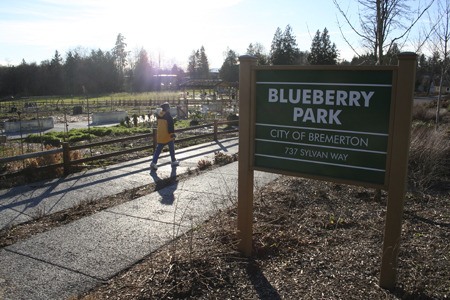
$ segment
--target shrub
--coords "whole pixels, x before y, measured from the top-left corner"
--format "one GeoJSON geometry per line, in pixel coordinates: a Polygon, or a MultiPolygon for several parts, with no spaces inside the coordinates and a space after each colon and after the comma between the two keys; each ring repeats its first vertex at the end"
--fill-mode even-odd
{"type": "Polygon", "coordinates": [[[211,167],[212,165],[211,161],[203,159],[199,161],[198,161],[197,165],[199,170],[204,170],[211,167]]]}
{"type": "Polygon", "coordinates": [[[68,141],[69,143],[73,143],[86,140],[90,140],[96,137],[94,136],[96,135],[92,135],[88,133],[84,133],[80,132],[77,134],[69,136],[68,141]]]}
{"type": "Polygon", "coordinates": [[[24,140],[25,142],[30,143],[42,143],[42,144],[51,146],[56,147],[60,147],[61,143],[61,138],[57,135],[53,134],[48,134],[40,135],[34,134],[28,135],[24,140]]]}
{"type": "Polygon", "coordinates": [[[73,109],[73,115],[78,115],[83,113],[83,109],[82,106],[74,106],[73,109]]]}
{"type": "Polygon", "coordinates": [[[114,130],[110,127],[94,127],[89,129],[89,131],[86,129],[83,130],[84,133],[89,133],[92,135],[100,137],[107,136],[111,135],[113,131],[114,130]]]}
{"type": "Polygon", "coordinates": [[[435,121],[435,109],[430,108],[424,105],[415,105],[413,108],[412,115],[412,119],[417,121],[421,121],[426,123],[435,121]]]}
{"type": "Polygon", "coordinates": [[[238,126],[239,116],[236,114],[229,114],[227,117],[227,121],[235,121],[233,120],[237,121],[235,122],[230,123],[230,126],[238,126]]]}
{"type": "Polygon", "coordinates": [[[438,185],[440,181],[450,176],[450,141],[446,130],[435,130],[434,127],[420,126],[414,126],[411,132],[411,142],[409,156],[409,162],[408,179],[410,184],[417,189],[425,191],[438,185]]]}
{"type": "Polygon", "coordinates": [[[199,121],[195,119],[193,120],[191,120],[189,124],[191,126],[195,126],[199,125],[199,121]]]}
{"type": "Polygon", "coordinates": [[[216,153],[215,151],[214,163],[218,165],[225,165],[233,162],[238,160],[238,158],[236,154],[232,155],[228,155],[223,153],[219,151],[217,151],[216,153]]]}

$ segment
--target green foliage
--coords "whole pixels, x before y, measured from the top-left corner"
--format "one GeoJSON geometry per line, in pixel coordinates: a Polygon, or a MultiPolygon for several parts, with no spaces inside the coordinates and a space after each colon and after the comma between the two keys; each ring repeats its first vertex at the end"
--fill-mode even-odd
{"type": "Polygon", "coordinates": [[[188,73],[190,74],[190,78],[193,79],[208,79],[209,77],[209,64],[208,59],[206,55],[203,45],[199,50],[193,51],[192,55],[189,57],[188,68],[188,73]]]}
{"type": "Polygon", "coordinates": [[[178,129],[186,128],[190,126],[190,120],[186,120],[188,119],[184,120],[177,120],[175,123],[175,127],[178,129]]]}
{"type": "Polygon", "coordinates": [[[89,129],[80,129],[81,132],[86,133],[90,133],[91,135],[99,137],[108,136],[112,134],[113,134],[113,127],[93,127],[89,129]]]}
{"type": "Polygon", "coordinates": [[[60,142],[65,140],[70,143],[73,143],[81,141],[88,141],[99,137],[112,136],[124,136],[134,134],[140,134],[151,133],[152,129],[147,127],[129,127],[123,126],[117,125],[119,126],[107,127],[96,127],[81,129],[74,129],[70,130],[67,134],[63,132],[49,132],[42,135],[36,134],[31,134],[26,137],[25,141],[29,143],[42,143],[47,145],[51,145],[56,147],[60,146],[60,142]]]}
{"type": "Polygon", "coordinates": [[[247,49],[247,50],[246,54],[251,55],[257,58],[257,61],[258,65],[268,65],[269,63],[269,58],[267,54],[265,54],[264,46],[262,44],[258,43],[250,43],[247,49]]]}
{"type": "Polygon", "coordinates": [[[272,41],[270,53],[270,62],[274,65],[292,65],[297,64],[300,58],[300,51],[297,44],[295,37],[292,32],[292,28],[288,24],[283,33],[279,27],[277,28],[272,41]]]}
{"type": "Polygon", "coordinates": [[[336,45],[331,43],[327,28],[325,26],[322,35],[318,29],[312,42],[311,49],[308,59],[309,63],[313,65],[336,65],[337,61],[338,54],[336,49],[336,45]]]}
{"type": "Polygon", "coordinates": [[[189,115],[192,119],[193,121],[195,120],[199,121],[197,120],[202,120],[204,117],[202,113],[200,112],[202,111],[191,111],[190,110],[189,115]]]}
{"type": "Polygon", "coordinates": [[[195,119],[192,119],[189,124],[189,126],[196,126],[200,124],[199,120],[195,119]]]}
{"type": "Polygon", "coordinates": [[[76,142],[90,140],[96,137],[95,136],[95,135],[87,133],[79,132],[75,133],[77,134],[71,135],[69,136],[67,141],[70,143],[74,143],[76,142]]]}
{"type": "Polygon", "coordinates": [[[35,134],[29,135],[25,138],[25,142],[30,143],[41,143],[45,145],[50,145],[54,147],[59,147],[61,143],[61,136],[54,134],[50,133],[48,134],[39,135],[35,134]]]}
{"type": "Polygon", "coordinates": [[[239,74],[238,55],[233,50],[229,49],[228,49],[226,58],[222,65],[220,69],[220,76],[224,81],[229,82],[238,82],[239,80],[239,74]]]}

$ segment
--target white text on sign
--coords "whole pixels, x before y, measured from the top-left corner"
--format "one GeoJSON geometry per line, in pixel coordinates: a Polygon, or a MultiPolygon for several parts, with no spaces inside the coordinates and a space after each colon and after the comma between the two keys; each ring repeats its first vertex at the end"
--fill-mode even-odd
{"type": "MultiPolygon", "coordinates": [[[[314,105],[328,106],[357,107],[369,108],[370,102],[375,93],[374,91],[355,91],[333,90],[305,89],[284,89],[268,88],[268,102],[270,103],[314,105]]],[[[319,109],[295,107],[293,113],[293,121],[298,122],[318,124],[333,124],[340,125],[342,124],[339,118],[339,116],[342,110],[319,108],[319,109]]]]}

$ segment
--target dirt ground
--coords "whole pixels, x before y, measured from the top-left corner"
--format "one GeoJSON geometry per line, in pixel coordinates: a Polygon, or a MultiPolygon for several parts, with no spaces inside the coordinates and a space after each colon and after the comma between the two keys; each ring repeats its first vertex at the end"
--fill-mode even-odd
{"type": "MultiPolygon", "coordinates": [[[[236,207],[221,212],[198,228],[161,248],[130,268],[91,291],[74,299],[90,300],[95,299],[448,299],[450,295],[450,282],[449,245],[450,237],[449,190],[434,194],[406,193],[402,235],[398,260],[398,285],[392,292],[378,287],[380,273],[387,195],[382,193],[381,201],[374,201],[374,190],[358,187],[291,177],[281,177],[255,194],[254,215],[253,255],[247,259],[237,251],[236,220],[236,207]]],[[[140,197],[171,183],[164,182],[157,186],[148,186],[90,203],[0,232],[0,249],[30,236],[70,222],[103,209],[140,197]]]]}
{"type": "Polygon", "coordinates": [[[386,194],[382,194],[381,203],[373,200],[374,190],[357,187],[289,177],[283,177],[258,192],[255,196],[254,215],[254,253],[249,259],[237,252],[236,221],[236,208],[223,211],[200,227],[160,249],[139,263],[95,289],[77,299],[288,299],[448,299],[450,295],[450,267],[449,263],[450,219],[448,207],[450,197],[449,193],[430,195],[415,195],[408,193],[406,197],[401,244],[398,260],[398,285],[392,292],[378,286],[380,272],[386,202],[386,194]]]}

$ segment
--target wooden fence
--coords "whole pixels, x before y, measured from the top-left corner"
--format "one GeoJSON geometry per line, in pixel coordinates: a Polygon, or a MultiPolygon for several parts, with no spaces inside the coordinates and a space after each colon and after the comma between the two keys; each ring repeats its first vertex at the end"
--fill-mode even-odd
{"type": "MultiPolygon", "coordinates": [[[[65,175],[70,174],[73,166],[88,162],[140,151],[155,149],[157,144],[156,141],[156,129],[153,129],[152,133],[143,134],[106,141],[98,142],[82,145],[70,146],[68,142],[63,142],[61,148],[38,152],[24,154],[12,157],[0,158],[0,165],[5,163],[17,161],[22,161],[26,159],[43,157],[56,154],[62,153],[62,162],[41,166],[35,168],[36,171],[41,171],[49,169],[54,169],[62,167],[65,175]],[[148,145],[103,154],[77,159],[71,159],[71,152],[75,151],[104,145],[113,144],[142,139],[143,138],[150,139],[148,145]]],[[[212,123],[189,127],[181,129],[175,130],[175,133],[179,133],[212,127],[212,132],[191,136],[191,137],[176,139],[175,143],[181,143],[199,139],[211,138],[211,140],[217,140],[220,135],[239,132],[237,129],[222,131],[218,130],[219,125],[225,125],[236,124],[237,121],[224,121],[220,122],[216,120],[212,123]]],[[[6,177],[18,175],[21,171],[13,173],[0,174],[0,176],[6,177]]]]}

